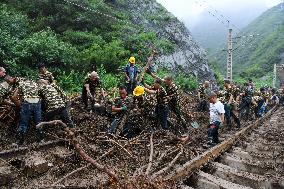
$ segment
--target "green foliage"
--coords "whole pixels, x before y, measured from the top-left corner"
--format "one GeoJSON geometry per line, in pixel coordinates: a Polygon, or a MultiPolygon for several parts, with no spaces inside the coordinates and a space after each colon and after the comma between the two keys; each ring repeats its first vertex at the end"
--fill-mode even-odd
{"type": "Polygon", "coordinates": [[[102,42],[101,44],[95,43],[89,48],[83,51],[81,57],[82,59],[90,64],[103,65],[107,71],[108,72],[113,72],[126,62],[127,62],[125,59],[129,53],[130,52],[124,49],[121,41],[119,40],[115,40],[109,43],[102,42]]]}
{"type": "MultiPolygon", "coordinates": [[[[138,64],[141,68],[147,61],[147,59],[154,49],[163,54],[172,53],[176,46],[167,38],[145,29],[140,25],[132,23],[132,19],[136,19],[128,9],[128,1],[120,0],[86,0],[78,1],[78,3],[96,11],[86,11],[79,7],[69,4],[64,1],[52,0],[3,0],[0,4],[0,63],[4,65],[10,74],[32,78],[36,78],[37,73],[37,69],[36,65],[41,61],[45,62],[48,69],[54,73],[59,84],[66,90],[73,92],[79,92],[81,89],[81,85],[86,73],[95,70],[99,71],[105,88],[110,88],[123,83],[123,74],[118,73],[119,68],[124,67],[130,56],[135,56],[138,64]],[[104,13],[120,19],[120,21],[100,14],[98,12],[104,13]]],[[[164,8],[160,8],[156,13],[150,13],[149,16],[156,16],[155,21],[156,25],[160,27],[169,20],[173,19],[164,8]]],[[[183,86],[188,81],[180,79],[183,86]]],[[[187,88],[192,85],[190,83],[183,87],[187,88]]],[[[147,5],[150,1],[144,3],[147,5]]]]}
{"type": "Polygon", "coordinates": [[[23,40],[18,43],[15,47],[15,54],[18,59],[19,63],[30,66],[35,68],[39,61],[43,61],[47,62],[47,66],[53,65],[58,67],[62,67],[62,65],[72,64],[75,60],[74,54],[76,54],[77,50],[69,44],[62,41],[57,38],[56,34],[49,30],[46,31],[38,32],[23,40]]]}
{"type": "Polygon", "coordinates": [[[78,72],[71,70],[72,71],[68,73],[64,71],[61,71],[61,73],[57,79],[58,84],[65,90],[70,92],[71,93],[77,93],[81,92],[83,84],[84,78],[86,77],[86,73],[78,72]]]}
{"type": "Polygon", "coordinates": [[[4,32],[16,38],[21,38],[27,35],[28,31],[28,20],[26,16],[18,13],[14,10],[9,8],[7,5],[3,4],[1,5],[0,3],[0,24],[2,32],[4,32]]]}
{"type": "Polygon", "coordinates": [[[105,69],[103,64],[102,63],[98,69],[98,73],[102,81],[103,81],[102,84],[105,89],[111,89],[115,87],[117,87],[118,83],[120,83],[118,75],[110,74],[106,72],[106,69],[105,69]]]}

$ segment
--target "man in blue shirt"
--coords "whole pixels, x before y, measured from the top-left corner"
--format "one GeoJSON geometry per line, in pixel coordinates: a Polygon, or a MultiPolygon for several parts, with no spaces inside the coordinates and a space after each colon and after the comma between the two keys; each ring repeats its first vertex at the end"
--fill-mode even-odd
{"type": "Polygon", "coordinates": [[[138,79],[138,69],[135,65],[135,57],[130,57],[129,62],[129,63],[125,68],[124,70],[125,74],[126,86],[128,95],[131,94],[132,94],[133,90],[136,88],[138,79]]]}

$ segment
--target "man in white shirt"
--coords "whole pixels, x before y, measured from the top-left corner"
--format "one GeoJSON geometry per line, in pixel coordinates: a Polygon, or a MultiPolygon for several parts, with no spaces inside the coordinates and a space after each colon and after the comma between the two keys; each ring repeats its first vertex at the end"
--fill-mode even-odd
{"type": "Polygon", "coordinates": [[[210,110],[210,124],[208,130],[209,145],[216,145],[218,142],[219,144],[218,134],[218,130],[220,126],[224,121],[224,115],[225,113],[224,106],[217,98],[217,94],[213,92],[211,92],[210,96],[209,94],[210,110]]]}

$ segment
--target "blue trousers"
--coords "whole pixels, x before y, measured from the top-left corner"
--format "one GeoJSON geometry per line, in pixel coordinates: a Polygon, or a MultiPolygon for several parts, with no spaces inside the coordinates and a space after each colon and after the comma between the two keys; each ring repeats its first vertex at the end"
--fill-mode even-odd
{"type": "Polygon", "coordinates": [[[160,123],[163,129],[167,130],[169,129],[168,118],[169,114],[169,110],[168,106],[161,105],[157,105],[155,110],[158,120],[160,123]]]}
{"type": "Polygon", "coordinates": [[[26,134],[28,130],[30,118],[33,116],[34,122],[36,124],[40,123],[41,121],[42,116],[41,113],[41,102],[36,103],[32,103],[24,102],[21,104],[20,111],[20,115],[19,128],[18,130],[20,134],[26,134]]]}

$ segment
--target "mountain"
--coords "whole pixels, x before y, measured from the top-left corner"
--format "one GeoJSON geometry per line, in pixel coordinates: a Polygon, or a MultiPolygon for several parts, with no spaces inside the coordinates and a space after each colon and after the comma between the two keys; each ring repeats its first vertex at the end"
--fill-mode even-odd
{"type": "Polygon", "coordinates": [[[183,23],[170,13],[161,5],[154,0],[135,0],[131,1],[121,0],[83,0],[79,1],[65,0],[60,1],[56,0],[21,0],[3,0],[0,4],[0,34],[0,42],[1,52],[0,63],[8,68],[9,73],[32,77],[36,76],[35,69],[39,61],[45,62],[46,66],[52,70],[65,88],[75,87],[77,91],[80,87],[74,86],[73,82],[77,83],[82,80],[86,73],[94,69],[105,75],[112,74],[104,78],[112,85],[118,81],[122,74],[116,71],[126,64],[129,56],[135,56],[139,66],[144,65],[153,48],[158,49],[159,55],[156,61],[160,67],[165,67],[176,73],[190,74],[202,80],[209,79],[214,81],[214,75],[208,65],[207,57],[204,49],[199,46],[183,23]]]}
{"type": "MultiPolygon", "coordinates": [[[[283,63],[284,45],[284,13],[283,6],[279,5],[268,10],[261,15],[257,18],[241,31],[235,39],[233,57],[233,74],[236,79],[243,78],[261,78],[264,80],[272,79],[271,78],[273,70],[273,65],[283,63]]],[[[210,59],[222,73],[224,76],[226,69],[226,53],[219,52],[213,55],[210,59]]]]}
{"type": "Polygon", "coordinates": [[[232,27],[236,33],[239,32],[238,29],[241,29],[247,26],[251,22],[259,16],[268,9],[263,3],[257,4],[249,1],[247,6],[241,5],[236,5],[228,6],[221,8],[222,12],[215,12],[215,10],[209,9],[210,15],[207,10],[199,16],[199,21],[195,24],[191,25],[191,23],[186,23],[187,27],[190,28],[192,34],[195,39],[205,48],[209,51],[209,53],[220,47],[222,44],[226,43],[228,30],[227,28],[227,24],[226,20],[228,19],[239,28],[232,27]],[[226,18],[221,16],[226,15],[226,18]],[[223,22],[222,24],[221,19],[223,22]]]}

